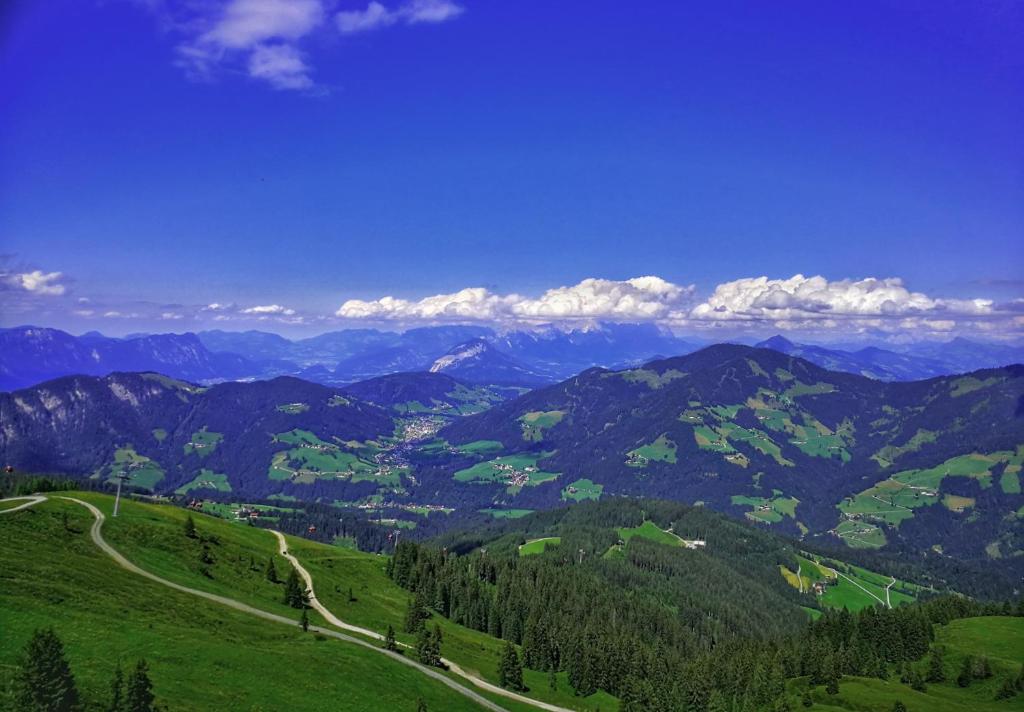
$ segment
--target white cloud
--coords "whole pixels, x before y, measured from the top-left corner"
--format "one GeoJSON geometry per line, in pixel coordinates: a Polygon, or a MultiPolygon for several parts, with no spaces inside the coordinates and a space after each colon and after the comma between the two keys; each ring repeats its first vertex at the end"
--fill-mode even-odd
{"type": "Polygon", "coordinates": [[[366,10],[348,10],[338,12],[335,16],[335,24],[341,34],[354,34],[379,29],[399,23],[407,24],[440,23],[454,18],[463,13],[465,8],[449,0],[412,0],[391,10],[381,3],[374,0],[367,5],[366,10]]]}
{"type": "Polygon", "coordinates": [[[891,318],[905,316],[941,316],[945,314],[980,316],[992,313],[992,301],[984,299],[960,300],[934,298],[922,293],[909,291],[898,278],[829,281],[820,276],[806,277],[799,275],[783,280],[764,277],[746,278],[720,284],[706,301],[693,308],[688,315],[676,314],[675,317],[702,320],[746,320],[769,321],[861,317],[891,318]]]}
{"type": "Polygon", "coordinates": [[[184,315],[179,313],[173,312],[161,312],[160,318],[164,320],[179,320],[184,318],[184,315]]]}
{"type": "Polygon", "coordinates": [[[591,319],[652,320],[667,316],[671,309],[682,305],[692,294],[693,288],[673,284],[657,277],[648,276],[622,281],[588,278],[575,285],[554,288],[533,299],[515,294],[497,295],[484,288],[467,288],[454,293],[436,295],[413,301],[388,296],[372,301],[348,300],[336,311],[336,316],[349,319],[414,320],[522,321],[526,322],[591,319]]]}
{"type": "Polygon", "coordinates": [[[260,305],[242,309],[240,313],[252,315],[278,315],[291,316],[296,314],[295,310],[276,304],[269,305],[260,305]]]}
{"type": "Polygon", "coordinates": [[[306,63],[301,52],[295,47],[283,44],[256,47],[250,56],[248,66],[250,75],[256,78],[265,80],[277,89],[308,89],[313,87],[314,83],[310,76],[310,68],[306,63]]]}
{"type": "Polygon", "coordinates": [[[179,63],[194,77],[208,79],[222,63],[232,63],[242,58],[249,76],[268,83],[276,89],[306,90],[314,86],[310,67],[296,44],[323,23],[325,14],[321,0],[231,0],[214,16],[200,16],[187,26],[206,28],[178,47],[179,63]]]}
{"type": "Polygon", "coordinates": [[[28,272],[14,273],[0,273],[0,281],[5,287],[17,290],[21,290],[39,295],[52,296],[60,296],[66,292],[66,286],[60,282],[64,275],[60,272],[43,273],[40,269],[28,272]]]}
{"type": "Polygon", "coordinates": [[[399,17],[396,13],[389,11],[385,6],[378,2],[370,2],[365,10],[341,11],[335,15],[335,22],[338,29],[342,34],[351,34],[373,30],[393,24],[398,21],[399,17]]]}

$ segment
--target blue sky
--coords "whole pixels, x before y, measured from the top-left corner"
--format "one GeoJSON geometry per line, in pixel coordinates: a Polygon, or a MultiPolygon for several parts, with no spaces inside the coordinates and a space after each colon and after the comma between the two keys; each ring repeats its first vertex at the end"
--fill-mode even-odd
{"type": "Polygon", "coordinates": [[[441,0],[373,3],[320,0],[235,0],[197,4],[156,0],[15,2],[0,18],[0,278],[3,326],[30,322],[82,331],[187,330],[211,326],[309,332],[349,325],[473,320],[524,323],[598,319],[653,320],[682,332],[791,329],[816,334],[1020,336],[1024,284],[1024,10],[1010,2],[788,3],[456,2],[441,0]]]}

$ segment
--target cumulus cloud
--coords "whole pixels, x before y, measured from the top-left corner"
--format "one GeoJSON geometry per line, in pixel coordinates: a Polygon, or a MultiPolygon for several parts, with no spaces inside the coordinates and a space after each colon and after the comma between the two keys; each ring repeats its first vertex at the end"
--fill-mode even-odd
{"type": "Polygon", "coordinates": [[[314,84],[309,75],[311,69],[306,63],[301,52],[293,46],[281,44],[281,45],[256,46],[249,58],[248,68],[251,76],[265,80],[277,89],[311,89],[314,84]]]}
{"type": "Polygon", "coordinates": [[[589,278],[575,285],[550,289],[535,299],[516,294],[500,295],[483,288],[467,288],[454,293],[434,295],[415,301],[386,296],[372,301],[352,299],[343,303],[336,313],[337,317],[353,319],[400,320],[426,320],[521,321],[527,322],[590,319],[653,320],[666,316],[691,298],[694,287],[677,285],[657,277],[647,276],[621,281],[589,278]]]}
{"type": "Polygon", "coordinates": [[[321,0],[231,0],[211,15],[201,15],[182,26],[203,29],[178,46],[179,63],[193,77],[209,80],[220,65],[241,60],[250,77],[266,82],[276,89],[303,90],[313,88],[312,69],[296,44],[324,22],[325,12],[321,0]]]}
{"type": "Polygon", "coordinates": [[[66,285],[62,283],[64,276],[62,272],[51,272],[45,273],[38,269],[33,271],[21,272],[6,272],[0,273],[0,284],[9,289],[24,291],[34,294],[48,296],[59,296],[66,293],[66,285]]]}
{"type": "Polygon", "coordinates": [[[240,313],[252,315],[277,315],[292,316],[296,314],[295,310],[275,303],[270,305],[260,305],[242,309],[240,313]]]}
{"type": "Polygon", "coordinates": [[[393,25],[437,24],[452,19],[464,12],[464,8],[451,0],[410,0],[390,7],[377,0],[371,0],[364,9],[334,11],[337,4],[334,0],[210,0],[206,2],[193,2],[185,0],[146,0],[146,4],[162,27],[180,38],[176,48],[176,63],[191,79],[210,82],[225,74],[244,74],[275,89],[301,91],[311,94],[324,94],[329,90],[314,79],[314,69],[309,53],[303,49],[317,33],[350,35],[379,29],[393,25]]]}
{"type": "Polygon", "coordinates": [[[391,10],[381,3],[374,0],[363,10],[348,10],[338,12],[335,16],[335,23],[339,32],[343,34],[355,34],[379,29],[399,23],[407,24],[440,23],[455,18],[463,12],[464,8],[448,0],[413,0],[391,10]]]}
{"type": "Polygon", "coordinates": [[[762,320],[839,319],[853,317],[870,317],[889,318],[905,316],[940,316],[944,314],[982,316],[993,313],[993,301],[985,299],[958,300],[931,297],[923,293],[908,290],[898,278],[829,281],[822,276],[806,277],[799,274],[787,279],[770,279],[766,277],[746,278],[720,284],[706,300],[692,309],[687,315],[679,314],[674,316],[699,320],[762,320]]]}

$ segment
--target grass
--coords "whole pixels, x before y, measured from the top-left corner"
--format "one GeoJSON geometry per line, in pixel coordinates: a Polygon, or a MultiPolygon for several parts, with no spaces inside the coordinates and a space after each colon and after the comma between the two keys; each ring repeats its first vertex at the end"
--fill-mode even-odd
{"type": "Polygon", "coordinates": [[[493,440],[477,440],[458,447],[459,452],[467,454],[488,454],[498,452],[504,449],[501,442],[493,440]]]}
{"type": "Polygon", "coordinates": [[[560,422],[565,415],[564,411],[555,410],[553,411],[535,411],[526,413],[519,418],[521,425],[523,439],[531,442],[539,442],[543,440],[545,430],[552,427],[560,422]]]}
{"type": "Polygon", "coordinates": [[[200,489],[228,492],[232,491],[227,475],[219,473],[215,473],[208,469],[203,468],[193,480],[175,490],[175,494],[186,494],[193,490],[202,490],[200,489]]]}
{"type": "Polygon", "coordinates": [[[603,492],[604,485],[595,483],[589,479],[579,479],[569,484],[561,493],[561,499],[565,501],[572,499],[576,501],[593,500],[599,500],[603,492]]]}
{"type": "MultiPolygon", "coordinates": [[[[80,689],[91,704],[105,703],[110,678],[118,658],[126,668],[141,656],[148,660],[158,702],[170,712],[285,709],[315,711],[324,709],[415,710],[418,696],[433,710],[477,710],[476,705],[416,671],[368,650],[266,621],[170,589],[121,569],[87,538],[92,516],[78,504],[53,499],[0,520],[0,531],[8,545],[0,548],[0,563],[6,583],[0,590],[0,616],[4,621],[4,634],[0,638],[0,688],[8,688],[18,654],[34,629],[53,626],[63,641],[80,689]],[[63,526],[62,515],[67,515],[68,529],[63,526]],[[344,700],[332,706],[327,700],[344,700]]],[[[152,516],[162,520],[171,507],[152,508],[126,501],[124,520],[108,520],[105,529],[129,529],[152,516]]],[[[199,526],[222,536],[247,529],[203,521],[199,526]]],[[[82,495],[109,512],[111,498],[92,494],[82,495]]],[[[192,586],[200,582],[201,576],[182,573],[178,577],[192,586]]],[[[186,545],[177,561],[179,569],[188,569],[186,545]]],[[[227,565],[218,561],[217,575],[226,575],[227,565]]],[[[273,543],[269,533],[252,531],[264,540],[273,543]]]]}
{"type": "Polygon", "coordinates": [[[183,446],[184,452],[186,455],[194,453],[202,457],[206,457],[212,453],[223,439],[223,434],[216,432],[208,431],[205,425],[201,430],[194,432],[191,437],[191,441],[183,446]]]}
{"type": "Polygon", "coordinates": [[[527,509],[516,509],[486,508],[478,510],[478,512],[487,514],[495,519],[517,519],[532,514],[535,510],[527,509]]]}
{"type": "Polygon", "coordinates": [[[309,404],[298,402],[296,403],[282,404],[277,406],[276,410],[280,412],[293,415],[300,414],[309,410],[309,404]]]}
{"type": "MultiPolygon", "coordinates": [[[[409,595],[385,575],[386,558],[353,550],[343,550],[298,538],[288,537],[289,549],[313,575],[318,599],[344,621],[383,633],[389,624],[395,628],[397,641],[408,643],[414,642],[414,636],[401,631],[409,595]],[[351,586],[355,601],[350,601],[347,593],[351,586]]],[[[444,635],[442,654],[467,671],[494,683],[498,682],[497,665],[504,643],[485,634],[457,625],[435,614],[427,625],[440,624],[444,635]]],[[[584,698],[575,697],[564,672],[558,675],[558,690],[552,693],[548,688],[548,674],[524,668],[524,679],[531,697],[572,709],[589,710],[614,710],[618,708],[617,700],[604,692],[584,698]]],[[[510,700],[495,698],[503,707],[512,710],[536,709],[510,700]]],[[[555,537],[539,541],[556,543],[560,540],[555,537]]]]}
{"type": "Polygon", "coordinates": [[[104,468],[108,473],[107,481],[116,481],[118,475],[123,473],[130,476],[130,485],[152,491],[159,482],[164,479],[165,473],[158,463],[145,456],[138,454],[131,444],[116,449],[113,463],[104,468]]]}
{"type": "Polygon", "coordinates": [[[751,520],[771,523],[781,522],[784,516],[795,518],[795,510],[800,501],[793,497],[781,497],[782,492],[776,491],[776,495],[771,498],[755,497],[734,494],[731,498],[732,504],[752,507],[752,511],[744,513],[751,520]],[[761,507],[768,507],[766,510],[761,507]]]}
{"type": "MultiPolygon", "coordinates": [[[[1004,617],[983,617],[956,620],[944,626],[936,626],[935,646],[941,646],[945,651],[944,667],[946,680],[941,683],[928,683],[925,690],[920,692],[898,682],[898,674],[885,681],[873,678],[843,677],[838,695],[828,695],[820,685],[812,693],[814,704],[811,710],[853,710],[859,712],[890,712],[896,700],[901,701],[910,712],[931,712],[938,710],[953,712],[994,712],[1024,708],[1024,698],[1020,695],[1010,700],[995,702],[994,695],[1006,677],[1015,676],[1020,669],[1021,652],[1024,648],[1024,619],[1004,617]],[[960,688],[955,680],[965,655],[988,656],[994,675],[986,680],[973,680],[968,688],[960,688]]],[[[914,664],[923,673],[926,668],[926,659],[914,664]]]]}
{"type": "Polygon", "coordinates": [[[394,472],[390,478],[375,477],[378,470],[376,465],[347,450],[336,444],[324,441],[311,432],[299,428],[283,433],[277,433],[273,441],[295,446],[287,450],[275,453],[268,470],[268,477],[273,480],[289,480],[297,484],[311,484],[321,477],[350,478],[354,483],[363,477],[394,486],[400,485],[400,475],[394,472]]]}
{"type": "MultiPolygon", "coordinates": [[[[790,585],[798,589],[802,587],[805,592],[810,591],[814,582],[829,581],[825,593],[818,598],[821,605],[837,609],[846,608],[852,611],[879,605],[886,600],[885,588],[892,578],[843,562],[830,561],[826,564],[808,556],[797,555],[800,566],[800,575],[780,564],[780,573],[790,585]]],[[[923,588],[914,584],[897,579],[890,590],[889,600],[894,607],[914,601],[923,588]]]]}
{"type": "Polygon", "coordinates": [[[455,472],[453,477],[456,481],[470,483],[505,483],[510,494],[516,493],[524,486],[535,486],[558,478],[561,474],[541,471],[537,464],[538,455],[518,454],[499,457],[488,461],[478,463],[468,468],[455,472]]]}
{"type": "Polygon", "coordinates": [[[673,464],[677,462],[677,445],[663,433],[654,442],[635,449],[627,453],[627,465],[634,467],[644,467],[650,462],[665,462],[673,464]]]}
{"type": "Polygon", "coordinates": [[[880,548],[888,542],[883,530],[877,525],[861,520],[844,520],[836,527],[835,532],[850,548],[880,548]]]}
{"type": "Polygon", "coordinates": [[[548,544],[557,545],[561,544],[561,537],[556,536],[552,537],[547,537],[530,540],[519,546],[518,551],[520,556],[536,555],[544,552],[548,544]]]}
{"type": "Polygon", "coordinates": [[[639,537],[648,539],[655,542],[672,546],[684,546],[681,538],[671,532],[662,529],[653,522],[649,520],[645,520],[642,524],[636,527],[628,528],[618,528],[617,531],[621,539],[627,543],[634,537],[639,537]]]}

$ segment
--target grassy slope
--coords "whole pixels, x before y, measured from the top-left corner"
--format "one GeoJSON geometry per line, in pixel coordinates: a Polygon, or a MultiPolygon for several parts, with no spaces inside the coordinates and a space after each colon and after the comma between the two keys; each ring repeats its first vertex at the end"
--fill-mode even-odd
{"type": "MultiPolygon", "coordinates": [[[[0,587],[0,617],[4,622],[4,634],[0,638],[0,686],[8,688],[18,652],[35,627],[53,626],[63,640],[81,689],[91,700],[103,700],[118,656],[128,665],[143,656],[149,661],[158,699],[170,710],[414,710],[416,697],[423,697],[430,709],[475,710],[476,705],[419,673],[370,651],[261,620],[170,589],[122,570],[87,538],[92,518],[80,505],[52,500],[0,519],[4,542],[14,543],[0,548],[0,568],[5,583],[0,587]],[[61,515],[67,513],[70,531],[64,530],[61,515]]],[[[109,508],[109,498],[90,494],[89,499],[109,508]]],[[[262,596],[250,592],[249,600],[260,601],[262,596]]]]}
{"type": "MultiPolygon", "coordinates": [[[[901,700],[911,712],[933,712],[939,710],[954,712],[992,712],[1024,709],[1024,694],[1010,700],[997,702],[993,699],[1005,676],[1018,674],[1024,652],[1024,618],[986,617],[959,620],[936,629],[936,644],[945,647],[945,683],[929,683],[925,692],[917,692],[899,682],[896,675],[887,681],[859,678],[845,678],[841,684],[839,695],[829,696],[821,686],[812,693],[816,704],[811,710],[855,710],[865,712],[889,712],[896,700],[901,700]],[[976,680],[967,688],[959,688],[955,682],[963,657],[967,655],[988,655],[995,675],[987,680],[976,680]]],[[[916,665],[924,673],[927,662],[927,658],[916,665]]]]}
{"type": "MultiPolygon", "coordinates": [[[[412,643],[414,637],[401,631],[409,595],[390,580],[384,573],[386,561],[383,557],[352,550],[345,550],[294,537],[288,537],[289,551],[298,558],[312,575],[320,601],[344,621],[383,633],[389,624],[394,627],[398,641],[412,643]],[[356,602],[348,601],[348,594],[350,586],[356,602]]],[[[503,643],[482,633],[462,627],[435,615],[429,625],[439,622],[444,633],[443,655],[457,663],[465,670],[496,684],[498,680],[497,667],[503,643]]],[[[613,710],[618,708],[617,700],[604,693],[598,693],[586,698],[575,697],[564,673],[560,674],[557,692],[549,691],[547,673],[524,669],[524,679],[531,697],[566,707],[584,710],[613,710]]],[[[502,699],[501,705],[512,708],[508,701],[502,699]]]]}

